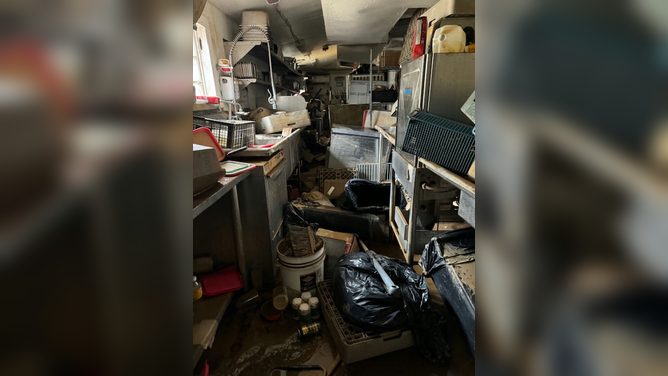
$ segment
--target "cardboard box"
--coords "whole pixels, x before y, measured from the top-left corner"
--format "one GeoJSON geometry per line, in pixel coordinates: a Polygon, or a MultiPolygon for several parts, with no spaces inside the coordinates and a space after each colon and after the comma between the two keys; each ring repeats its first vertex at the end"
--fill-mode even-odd
{"type": "Polygon", "coordinates": [[[364,128],[372,128],[377,125],[380,126],[396,126],[397,118],[392,116],[392,111],[384,111],[374,110],[372,113],[372,118],[373,124],[370,124],[368,113],[368,110],[366,110],[364,116],[364,128]]]}
{"type": "Polygon", "coordinates": [[[344,193],[344,189],[345,185],[349,180],[343,179],[335,179],[333,180],[324,180],[323,185],[324,183],[323,191],[326,196],[331,200],[337,198],[344,193]]]}
{"type": "Polygon", "coordinates": [[[325,241],[325,248],[328,255],[338,255],[339,257],[347,253],[355,252],[359,252],[359,244],[355,235],[350,233],[337,232],[321,228],[315,233],[325,241]]]}
{"type": "Polygon", "coordinates": [[[475,159],[469,170],[467,174],[469,177],[475,181],[475,159]]]}
{"type": "Polygon", "coordinates": [[[224,176],[225,172],[220,166],[215,150],[213,148],[196,144],[193,144],[193,196],[204,191],[214,185],[224,176]]]}
{"type": "Polygon", "coordinates": [[[401,51],[386,50],[381,52],[379,62],[381,67],[399,67],[399,62],[401,51]]]}
{"type": "Polygon", "coordinates": [[[257,122],[261,120],[263,118],[271,115],[275,113],[275,111],[262,107],[257,107],[257,108],[251,111],[248,116],[249,120],[252,120],[257,122]]]}
{"type": "Polygon", "coordinates": [[[354,234],[348,233],[338,232],[320,228],[315,234],[324,240],[326,256],[325,265],[325,279],[333,278],[334,274],[335,266],[339,259],[345,254],[353,252],[359,252],[359,246],[357,238],[354,234]]]}

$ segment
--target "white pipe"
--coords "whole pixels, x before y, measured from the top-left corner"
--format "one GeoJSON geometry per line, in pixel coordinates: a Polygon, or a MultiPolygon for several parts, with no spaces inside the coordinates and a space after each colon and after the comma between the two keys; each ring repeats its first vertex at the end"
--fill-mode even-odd
{"type": "MultiPolygon", "coordinates": [[[[233,84],[234,84],[234,66],[233,53],[240,38],[248,31],[253,29],[258,30],[262,32],[265,38],[267,44],[268,54],[268,60],[270,72],[270,80],[273,96],[273,98],[269,98],[269,101],[273,109],[276,109],[276,92],[273,77],[272,54],[271,56],[270,42],[266,31],[260,27],[256,25],[249,25],[242,30],[237,34],[233,40],[230,48],[229,59],[231,67],[230,71],[233,84]]],[[[228,105],[229,109],[228,118],[232,120],[232,108],[228,105]]],[[[236,110],[236,96],[233,101],[236,110]]]]}

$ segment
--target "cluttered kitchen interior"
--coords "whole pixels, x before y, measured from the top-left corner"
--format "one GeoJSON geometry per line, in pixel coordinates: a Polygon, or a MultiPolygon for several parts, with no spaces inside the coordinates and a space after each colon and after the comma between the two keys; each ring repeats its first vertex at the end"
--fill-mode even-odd
{"type": "Polygon", "coordinates": [[[193,374],[222,376],[253,375],[474,375],[475,366],[475,0],[193,0],[193,374]]]}

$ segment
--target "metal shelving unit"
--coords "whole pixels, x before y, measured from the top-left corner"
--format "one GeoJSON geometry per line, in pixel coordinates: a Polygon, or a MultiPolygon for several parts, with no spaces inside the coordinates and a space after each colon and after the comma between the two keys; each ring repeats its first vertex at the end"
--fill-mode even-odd
{"type": "Polygon", "coordinates": [[[465,123],[469,122],[461,112],[459,108],[466,100],[475,87],[475,54],[465,54],[426,54],[402,66],[396,133],[393,138],[397,145],[392,156],[392,193],[397,183],[401,185],[411,200],[410,210],[404,211],[394,206],[394,196],[390,201],[390,223],[408,262],[415,263],[415,254],[420,253],[433,236],[438,235],[442,231],[433,231],[424,225],[432,222],[421,219],[444,215],[447,219],[452,212],[455,201],[459,206],[454,221],[463,219],[475,228],[475,184],[460,176],[432,162],[403,151],[402,147],[406,132],[409,114],[416,109],[422,109],[430,113],[465,123]]]}
{"type": "MultiPolygon", "coordinates": [[[[267,60],[267,44],[259,41],[240,41],[236,43],[236,47],[234,52],[232,64],[235,64],[248,55],[259,59],[265,61],[267,60]]],[[[282,58],[272,51],[271,54],[273,67],[276,72],[280,74],[285,74],[297,78],[303,76],[287,64],[282,58]]],[[[224,42],[226,56],[228,55],[232,44],[232,42],[224,42]]]]}
{"type": "Polygon", "coordinates": [[[475,229],[475,183],[472,182],[448,170],[443,167],[436,164],[423,158],[419,158],[420,165],[423,166],[437,175],[449,183],[460,189],[459,210],[459,215],[475,229]]]}
{"type": "Polygon", "coordinates": [[[453,214],[453,202],[458,200],[459,191],[446,180],[442,180],[439,176],[427,168],[415,166],[395,149],[392,154],[392,170],[390,206],[389,214],[391,227],[408,263],[413,264],[418,260],[415,256],[421,254],[424,247],[432,238],[443,232],[429,229],[424,224],[433,221],[448,221],[448,216],[452,216],[451,221],[455,221],[457,214],[453,214]],[[403,210],[395,205],[395,194],[397,181],[409,197],[409,210],[403,210]]]}
{"type": "MultiPolygon", "coordinates": [[[[269,87],[271,87],[271,83],[261,80],[253,78],[248,79],[244,78],[235,78],[235,82],[236,81],[240,83],[239,88],[240,90],[246,87],[250,84],[257,84],[269,87]]],[[[274,85],[277,90],[282,91],[287,91],[294,94],[298,94],[298,91],[282,86],[278,85],[274,85]]]]}

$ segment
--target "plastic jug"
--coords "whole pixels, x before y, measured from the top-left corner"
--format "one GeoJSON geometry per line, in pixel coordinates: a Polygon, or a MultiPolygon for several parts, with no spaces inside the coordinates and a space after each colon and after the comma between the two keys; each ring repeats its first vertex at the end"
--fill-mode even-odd
{"type": "Polygon", "coordinates": [[[432,44],[434,53],[457,53],[465,51],[466,35],[462,27],[455,25],[446,25],[435,30],[432,44]]]}

